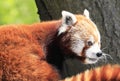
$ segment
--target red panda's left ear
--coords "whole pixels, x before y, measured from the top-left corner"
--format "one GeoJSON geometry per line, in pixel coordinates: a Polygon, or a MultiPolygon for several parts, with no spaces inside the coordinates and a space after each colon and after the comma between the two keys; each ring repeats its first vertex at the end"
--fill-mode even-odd
{"type": "Polygon", "coordinates": [[[87,9],[85,9],[83,15],[89,19],[90,19],[89,12],[87,9]]]}
{"type": "Polygon", "coordinates": [[[67,30],[67,27],[74,25],[77,21],[76,16],[73,14],[67,11],[62,11],[62,24],[60,28],[59,29],[58,35],[59,35],[67,30]]]}

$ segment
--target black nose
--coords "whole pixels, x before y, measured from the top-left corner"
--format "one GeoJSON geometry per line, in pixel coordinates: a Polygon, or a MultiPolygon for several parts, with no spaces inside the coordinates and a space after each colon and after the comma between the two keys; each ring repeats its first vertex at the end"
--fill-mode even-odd
{"type": "Polygon", "coordinates": [[[101,57],[102,56],[102,52],[98,52],[96,55],[97,57],[101,57]]]}

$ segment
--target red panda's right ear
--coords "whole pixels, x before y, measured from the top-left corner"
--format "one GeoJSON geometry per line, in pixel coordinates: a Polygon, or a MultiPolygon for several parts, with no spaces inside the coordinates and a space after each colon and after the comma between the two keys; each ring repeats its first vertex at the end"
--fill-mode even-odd
{"type": "Polygon", "coordinates": [[[60,28],[59,29],[58,35],[59,35],[67,30],[67,27],[74,25],[77,21],[77,20],[74,14],[71,13],[67,11],[62,11],[62,24],[60,28]]]}
{"type": "Polygon", "coordinates": [[[75,15],[67,11],[62,11],[62,23],[68,25],[74,25],[72,24],[76,23],[77,19],[76,19],[75,15]]]}

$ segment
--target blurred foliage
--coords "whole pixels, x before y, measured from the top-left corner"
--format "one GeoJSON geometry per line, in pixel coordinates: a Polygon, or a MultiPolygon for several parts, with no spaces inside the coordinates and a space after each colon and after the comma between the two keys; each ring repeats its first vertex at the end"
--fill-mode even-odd
{"type": "Polygon", "coordinates": [[[1,0],[0,3],[0,25],[5,24],[14,24],[12,23],[16,24],[21,23],[25,23],[30,24],[28,23],[38,22],[39,20],[39,16],[37,14],[37,8],[34,0],[1,0]]]}

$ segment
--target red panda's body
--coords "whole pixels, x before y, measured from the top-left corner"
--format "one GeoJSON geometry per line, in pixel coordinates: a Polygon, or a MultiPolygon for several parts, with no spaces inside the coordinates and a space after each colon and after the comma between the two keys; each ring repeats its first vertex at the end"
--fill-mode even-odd
{"type": "Polygon", "coordinates": [[[58,80],[58,74],[56,69],[55,71],[55,68],[46,62],[45,58],[46,56],[44,52],[44,45],[47,41],[48,44],[49,39],[52,40],[51,37],[55,35],[57,30],[59,26],[56,25],[59,25],[59,21],[52,21],[51,23],[47,22],[39,23],[32,25],[15,25],[1,26],[0,31],[0,81],[54,81],[58,80]]]}

